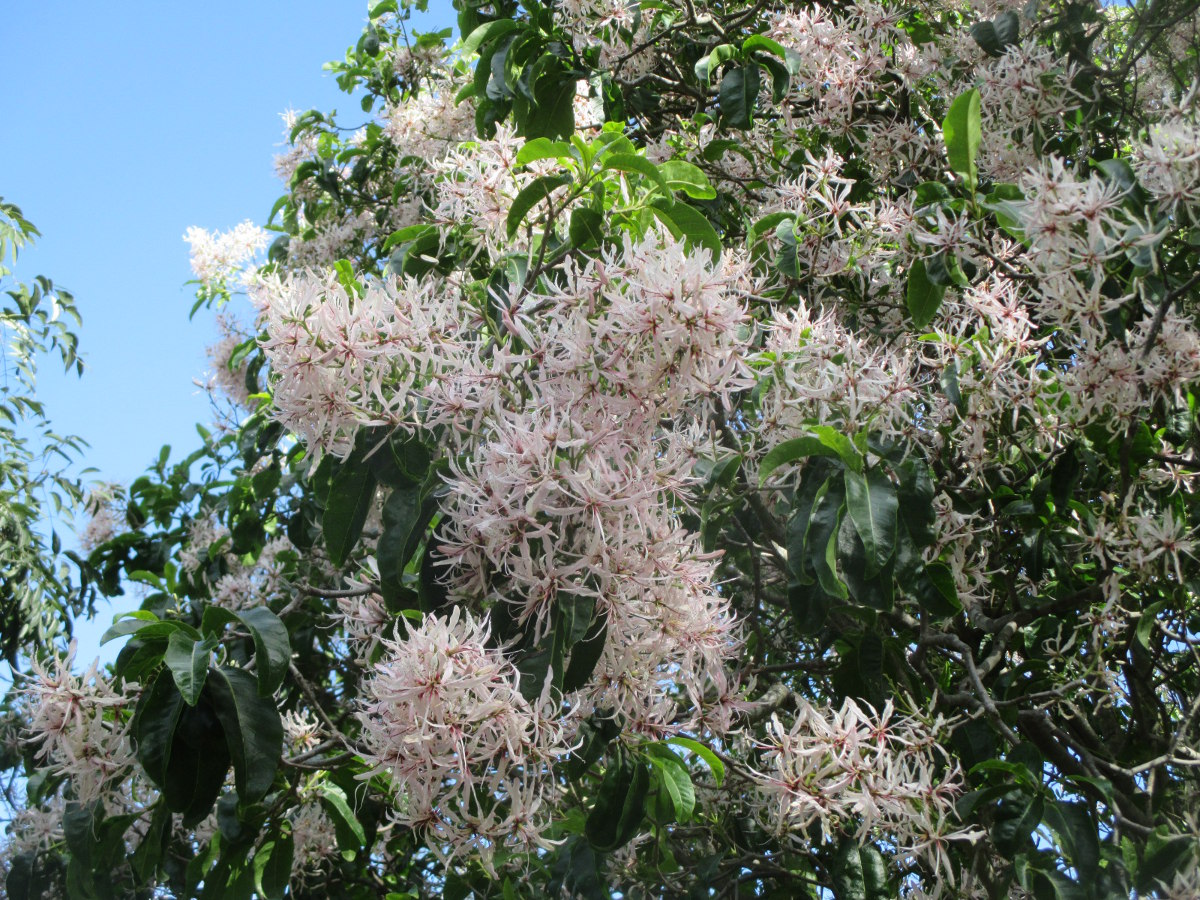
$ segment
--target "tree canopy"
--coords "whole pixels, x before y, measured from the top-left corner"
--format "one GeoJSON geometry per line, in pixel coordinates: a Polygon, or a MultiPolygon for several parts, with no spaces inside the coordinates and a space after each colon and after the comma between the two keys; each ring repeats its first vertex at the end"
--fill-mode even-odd
{"type": "Polygon", "coordinates": [[[383,0],[334,74],[362,112],[294,114],[277,170],[288,186],[264,226],[189,232],[199,309],[220,308],[224,324],[213,382],[227,416],[186,459],[164,454],[141,479],[96,501],[95,549],[78,563],[89,588],[126,604],[105,638],[123,642],[115,666],[79,673],[44,641],[12,696],[7,764],[27,777],[3,850],[10,897],[836,897],[1196,897],[1200,892],[1200,614],[1196,482],[1200,469],[1200,13],[1190,0],[1146,0],[1115,8],[1077,0],[799,3],[456,0],[459,39],[411,31],[413,5],[383,0]]]}

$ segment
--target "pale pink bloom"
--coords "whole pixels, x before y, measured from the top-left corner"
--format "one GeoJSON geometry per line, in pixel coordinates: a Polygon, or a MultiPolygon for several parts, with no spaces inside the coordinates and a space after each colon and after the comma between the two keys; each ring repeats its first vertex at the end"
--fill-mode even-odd
{"type": "Polygon", "coordinates": [[[229,277],[239,271],[266,247],[268,238],[264,230],[247,221],[225,233],[209,232],[194,226],[189,228],[183,238],[191,245],[190,255],[193,273],[205,287],[222,283],[229,277]]]}
{"type": "Polygon", "coordinates": [[[551,845],[544,836],[557,792],[549,767],[567,752],[560,724],[540,704],[526,701],[519,688],[519,673],[501,651],[490,646],[488,627],[456,607],[447,619],[432,616],[383,642],[384,653],[364,691],[364,704],[360,714],[370,770],[361,777],[383,774],[390,777],[397,804],[391,816],[397,823],[420,830],[432,851],[445,860],[472,854],[488,869],[497,849],[530,850],[551,845]]]}
{"type": "Polygon", "coordinates": [[[71,673],[76,645],[73,641],[66,657],[55,657],[47,662],[31,661],[31,674],[21,689],[28,699],[31,715],[27,739],[35,748],[35,756],[51,771],[68,779],[79,802],[85,805],[97,801],[112,802],[114,792],[133,766],[134,754],[128,734],[131,719],[126,714],[136,700],[140,687],[135,683],[110,684],[98,671],[97,659],[81,677],[71,673]]]}

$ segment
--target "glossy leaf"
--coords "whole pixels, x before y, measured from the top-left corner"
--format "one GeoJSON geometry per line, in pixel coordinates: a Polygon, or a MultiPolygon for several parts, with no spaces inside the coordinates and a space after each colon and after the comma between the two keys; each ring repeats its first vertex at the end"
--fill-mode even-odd
{"type": "Polygon", "coordinates": [[[895,486],[885,473],[876,468],[872,468],[863,473],[857,473],[847,469],[844,474],[847,509],[865,549],[869,577],[883,568],[891,558],[895,548],[898,512],[898,499],[895,486]]]}
{"type": "Polygon", "coordinates": [[[212,653],[217,645],[216,639],[208,638],[197,641],[178,631],[171,634],[164,656],[164,660],[183,699],[189,706],[195,706],[199,699],[205,680],[212,653]]]}
{"type": "Polygon", "coordinates": [[[273,783],[282,747],[282,725],[278,711],[272,699],[258,694],[254,677],[242,670],[222,666],[210,672],[209,683],[213,699],[213,707],[225,733],[226,742],[233,765],[237,791],[242,802],[249,803],[262,799],[273,783]]]}
{"type": "Polygon", "coordinates": [[[962,180],[968,191],[974,193],[978,180],[976,160],[982,136],[980,94],[978,88],[973,88],[955,98],[943,122],[942,130],[950,167],[962,180]]]}
{"type": "Polygon", "coordinates": [[[931,322],[941,305],[946,288],[933,283],[928,276],[924,260],[916,259],[910,268],[906,290],[906,306],[914,326],[919,329],[923,329],[931,322]]]}
{"type": "Polygon", "coordinates": [[[333,564],[340,568],[345,563],[358,540],[375,495],[376,480],[369,466],[352,458],[340,466],[333,476],[322,520],[322,528],[328,553],[333,564]]]}

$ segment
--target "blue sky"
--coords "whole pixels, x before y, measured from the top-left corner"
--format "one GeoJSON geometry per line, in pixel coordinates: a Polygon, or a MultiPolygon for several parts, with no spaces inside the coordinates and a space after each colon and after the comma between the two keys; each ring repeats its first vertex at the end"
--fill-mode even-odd
{"type": "MultiPolygon", "coordinates": [[[[41,273],[74,292],[84,318],[81,340],[87,369],[83,378],[63,377],[48,360],[40,373],[39,394],[58,430],[80,435],[92,445],[85,462],[99,469],[99,478],[129,483],[155,459],[162,444],[172,444],[179,458],[199,444],[194,424],[212,421],[207,399],[192,382],[206,371],[205,347],[217,339],[211,317],[201,313],[189,324],[192,296],[185,231],[191,225],[223,230],[247,219],[262,224],[283,188],[273,175],[273,158],[283,137],[280,113],[289,108],[344,109],[347,125],[365,117],[321,66],[355,44],[366,20],[366,0],[216,0],[182,4],[129,0],[113,3],[7,3],[0,25],[5,52],[5,90],[0,93],[0,196],[19,205],[43,236],[21,257],[15,275],[24,280],[41,273]]],[[[430,0],[430,13],[417,23],[418,30],[431,31],[454,23],[450,0],[430,0]]]]}

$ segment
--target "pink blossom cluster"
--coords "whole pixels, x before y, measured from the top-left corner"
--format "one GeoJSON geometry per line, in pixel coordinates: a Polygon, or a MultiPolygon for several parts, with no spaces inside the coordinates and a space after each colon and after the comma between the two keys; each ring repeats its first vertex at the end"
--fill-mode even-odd
{"type": "Polygon", "coordinates": [[[445,297],[446,286],[438,280],[390,279],[369,284],[363,289],[348,289],[333,275],[300,274],[262,287],[257,294],[267,338],[261,344],[269,362],[276,416],[315,451],[344,456],[350,451],[357,428],[368,425],[413,426],[417,418],[416,387],[430,376],[457,367],[460,355],[458,332],[464,327],[457,319],[458,306],[445,297]]]}
{"type": "Polygon", "coordinates": [[[194,226],[189,228],[183,237],[191,246],[190,257],[193,273],[204,286],[211,286],[223,282],[232,275],[238,272],[267,246],[267,232],[247,220],[225,233],[210,232],[194,226]]]}
{"type": "Polygon", "coordinates": [[[428,168],[430,164],[443,158],[460,143],[474,138],[475,105],[470,100],[455,104],[455,97],[465,82],[449,70],[436,69],[434,75],[427,77],[421,91],[388,109],[385,131],[396,147],[399,157],[420,168],[428,168]]]}
{"type": "Polygon", "coordinates": [[[287,536],[279,536],[267,541],[252,564],[235,562],[232,570],[219,579],[213,589],[213,602],[229,610],[237,611],[264,605],[284,595],[288,590],[284,575],[286,560],[280,555],[296,552],[287,536]]]}
{"type": "Polygon", "coordinates": [[[520,691],[520,675],[502,651],[491,645],[487,624],[456,608],[446,617],[427,616],[421,624],[382,642],[385,653],[366,685],[360,718],[371,770],[363,776],[388,775],[397,800],[391,817],[399,824],[422,831],[432,851],[446,860],[467,853],[490,867],[497,854],[507,850],[526,851],[553,845],[546,837],[557,789],[550,767],[569,750],[552,706],[527,701],[520,691]]]}
{"type": "Polygon", "coordinates": [[[715,561],[679,523],[679,499],[690,485],[698,448],[705,442],[703,402],[727,403],[731,392],[748,383],[741,362],[749,335],[741,296],[748,288],[743,264],[731,259],[718,266],[668,238],[654,237],[624,245],[566,271],[554,289],[532,292],[509,308],[503,319],[522,349],[493,357],[492,391],[470,395],[452,385],[436,395],[439,402],[456,395],[456,404],[431,407],[431,420],[474,436],[470,453],[453,462],[442,541],[452,563],[448,575],[452,594],[473,603],[508,603],[514,619],[543,635],[560,597],[591,597],[609,632],[593,681],[572,703],[582,713],[599,704],[625,715],[632,728],[655,734],[679,730],[707,716],[716,724],[728,717],[724,662],[737,645],[729,606],[713,588],[715,561]]]}
{"type": "Polygon", "coordinates": [[[140,688],[136,683],[110,684],[98,671],[97,659],[81,677],[70,672],[75,650],[73,643],[66,657],[55,657],[45,662],[35,660],[30,663],[31,674],[22,690],[31,709],[28,740],[35,749],[35,756],[50,772],[69,780],[74,798],[82,804],[115,802],[113,793],[134,765],[134,753],[128,735],[130,720],[124,713],[136,701],[140,688]]]}
{"type": "Polygon", "coordinates": [[[951,766],[937,750],[941,721],[928,722],[896,714],[890,701],[879,711],[847,697],[839,708],[819,707],[801,700],[790,727],[773,715],[762,743],[763,770],[752,773],[764,801],[764,824],[774,833],[800,843],[822,843],[843,834],[852,836],[860,843],[880,839],[896,847],[900,857],[922,857],[935,871],[953,879],[946,847],[949,840],[977,840],[983,834],[958,826],[953,804],[962,787],[962,774],[956,765],[951,766]]]}

